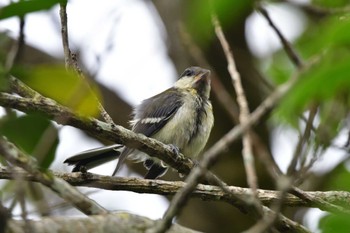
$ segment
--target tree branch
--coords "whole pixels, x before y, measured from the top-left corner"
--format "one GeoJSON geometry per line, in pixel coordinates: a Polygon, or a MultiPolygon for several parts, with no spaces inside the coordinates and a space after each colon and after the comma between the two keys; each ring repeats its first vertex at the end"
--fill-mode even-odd
{"type": "MultiPolygon", "coordinates": [[[[237,70],[232,50],[225,36],[220,23],[216,14],[212,12],[212,23],[214,27],[216,35],[219,40],[225,54],[228,65],[227,68],[231,77],[232,81],[237,97],[237,102],[239,106],[239,122],[243,124],[248,120],[250,113],[248,103],[242,83],[240,74],[237,70]]],[[[258,188],[258,181],[255,168],[255,160],[253,154],[253,147],[251,131],[252,130],[248,129],[243,134],[243,148],[242,152],[243,160],[247,177],[247,182],[249,186],[252,190],[252,199],[254,203],[257,213],[262,215],[261,204],[257,198],[256,200],[256,191],[258,188]]]]}
{"type": "MultiPolygon", "coordinates": [[[[28,223],[32,232],[50,233],[54,231],[57,232],[73,233],[80,232],[104,232],[123,233],[128,232],[143,233],[154,225],[155,221],[148,218],[124,212],[120,212],[116,213],[103,215],[97,215],[86,218],[48,217],[46,217],[39,220],[27,220],[29,221],[12,220],[8,221],[8,225],[5,232],[18,233],[23,233],[28,232],[28,223]]],[[[173,226],[169,229],[168,233],[194,233],[198,232],[181,226],[177,224],[173,224],[173,226]]]]}
{"type": "MultiPolygon", "coordinates": [[[[73,173],[53,172],[52,174],[56,177],[61,179],[74,186],[97,188],[99,189],[119,191],[130,191],[138,193],[146,193],[163,195],[167,196],[176,194],[179,190],[185,186],[185,182],[177,181],[151,180],[138,178],[116,177],[106,176],[90,173],[81,173],[79,172],[73,173]]],[[[350,208],[350,204],[348,201],[350,198],[350,192],[342,191],[327,191],[323,192],[319,191],[305,191],[304,193],[310,197],[310,201],[305,200],[304,198],[298,197],[292,194],[286,194],[285,205],[291,207],[303,207],[318,208],[322,210],[325,210],[316,198],[323,201],[346,208],[350,208]]],[[[236,199],[232,199],[228,193],[223,191],[220,187],[208,185],[199,184],[191,195],[191,197],[198,198],[205,201],[223,201],[235,206],[238,207],[239,203],[236,202],[236,199]]],[[[9,168],[0,166],[0,179],[14,180],[17,176],[26,181],[40,182],[39,178],[36,176],[20,169],[9,168]]],[[[264,205],[269,205],[278,200],[280,191],[257,189],[257,196],[264,205]]],[[[250,188],[244,188],[233,186],[228,186],[231,193],[243,199],[248,198],[251,194],[250,188]]]]}
{"type": "Polygon", "coordinates": [[[272,29],[273,29],[280,40],[287,55],[293,63],[294,63],[296,67],[300,68],[304,66],[304,64],[298,53],[296,52],[289,42],[280,31],[272,20],[266,9],[264,8],[260,5],[258,5],[257,8],[258,11],[265,17],[272,29]]]}
{"type": "MultiPolygon", "coordinates": [[[[64,3],[60,3],[60,9],[61,29],[61,33],[63,49],[64,50],[65,64],[66,69],[73,69],[78,74],[80,78],[85,79],[85,77],[83,73],[78,64],[77,56],[76,54],[71,52],[69,45],[68,28],[68,20],[66,8],[67,8],[67,4],[65,1],[64,3]]],[[[96,95],[95,97],[98,101],[98,105],[101,115],[106,122],[110,124],[114,124],[113,120],[111,117],[104,108],[99,99],[98,99],[96,95]]]]}

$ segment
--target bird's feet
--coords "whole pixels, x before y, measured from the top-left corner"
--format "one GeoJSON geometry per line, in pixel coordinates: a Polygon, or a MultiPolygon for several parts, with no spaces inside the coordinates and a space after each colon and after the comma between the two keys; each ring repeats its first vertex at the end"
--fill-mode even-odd
{"type": "Polygon", "coordinates": [[[184,156],[180,153],[180,149],[176,146],[172,144],[168,144],[168,145],[175,155],[176,156],[175,159],[176,161],[181,160],[185,159],[184,158],[184,156]]]}

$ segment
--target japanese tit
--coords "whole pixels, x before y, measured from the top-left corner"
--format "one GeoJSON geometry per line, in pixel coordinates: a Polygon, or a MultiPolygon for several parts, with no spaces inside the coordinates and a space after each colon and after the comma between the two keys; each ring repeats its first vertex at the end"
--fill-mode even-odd
{"type": "MultiPolygon", "coordinates": [[[[210,71],[199,67],[190,67],[185,70],[177,81],[174,86],[150,98],[146,99],[139,105],[135,107],[133,114],[133,120],[130,121],[132,129],[135,133],[141,133],[146,136],[154,138],[166,144],[171,144],[184,155],[195,159],[205,146],[210,134],[214,121],[211,103],[209,99],[210,93],[210,71]]],[[[89,150],[68,158],[63,162],[75,166],[72,172],[79,171],[82,167],[89,169],[117,158],[120,158],[113,174],[114,176],[126,159],[130,159],[143,162],[148,171],[144,178],[149,179],[155,179],[163,175],[167,170],[167,166],[161,161],[135,149],[124,147],[120,145],[113,145],[105,147],[89,150]]]]}

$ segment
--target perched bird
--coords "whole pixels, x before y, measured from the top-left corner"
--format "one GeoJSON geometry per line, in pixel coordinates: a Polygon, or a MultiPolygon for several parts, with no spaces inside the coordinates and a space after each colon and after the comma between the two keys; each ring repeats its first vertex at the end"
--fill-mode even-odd
{"type": "MultiPolygon", "coordinates": [[[[139,105],[135,107],[133,115],[133,120],[130,121],[132,129],[135,133],[141,133],[146,136],[154,138],[166,144],[172,145],[174,149],[191,158],[196,158],[205,146],[210,134],[214,121],[211,102],[209,101],[210,91],[210,71],[199,67],[191,67],[186,69],[172,87],[152,97],[145,100],[139,105]]],[[[105,147],[89,150],[68,158],[64,162],[75,166],[73,171],[79,171],[82,167],[89,169],[120,157],[113,176],[119,169],[126,158],[144,162],[144,166],[149,170],[145,177],[147,179],[155,179],[163,175],[167,170],[167,166],[161,161],[135,149],[124,147],[120,145],[113,145],[105,147]]]]}

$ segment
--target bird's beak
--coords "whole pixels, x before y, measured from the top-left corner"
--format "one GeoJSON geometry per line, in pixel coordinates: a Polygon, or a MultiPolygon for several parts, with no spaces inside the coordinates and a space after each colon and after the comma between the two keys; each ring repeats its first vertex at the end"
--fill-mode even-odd
{"type": "Polygon", "coordinates": [[[209,80],[210,70],[202,69],[202,71],[198,74],[197,75],[194,80],[194,83],[198,83],[202,81],[201,80],[208,82],[209,82],[209,80]]]}

